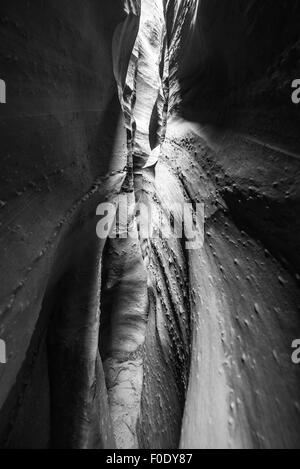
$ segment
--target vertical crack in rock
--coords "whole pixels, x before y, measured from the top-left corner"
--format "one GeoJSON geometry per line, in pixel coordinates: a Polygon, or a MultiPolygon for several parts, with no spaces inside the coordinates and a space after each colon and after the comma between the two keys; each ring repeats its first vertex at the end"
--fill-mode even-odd
{"type": "MultiPolygon", "coordinates": [[[[116,443],[119,448],[138,448],[137,423],[139,415],[143,381],[144,347],[148,314],[148,303],[147,274],[143,258],[143,240],[140,239],[138,226],[134,217],[129,228],[131,236],[135,235],[135,239],[110,239],[107,244],[103,260],[103,287],[101,305],[100,347],[105,372],[116,443]]],[[[164,27],[163,9],[161,1],[143,1],[141,5],[139,32],[132,52],[126,77],[123,82],[117,77],[119,85],[119,93],[125,116],[128,140],[128,173],[120,194],[127,197],[129,211],[134,213],[136,203],[143,197],[143,169],[151,154],[149,130],[153,110],[157,102],[160,88],[160,65],[164,27]]]]}
{"type": "MultiPolygon", "coordinates": [[[[103,263],[104,268],[100,341],[116,441],[118,447],[178,447],[189,371],[190,341],[190,330],[188,268],[183,240],[170,241],[146,238],[133,221],[132,231],[138,235],[140,242],[120,239],[108,241],[103,263]],[[148,398],[157,395],[158,399],[148,398]]],[[[162,218],[165,225],[169,223],[171,202],[183,203],[186,198],[169,166],[159,161],[161,149],[166,130],[169,86],[168,45],[163,1],[143,1],[141,7],[140,28],[129,65],[127,76],[120,94],[127,122],[129,152],[131,156],[133,179],[128,176],[121,193],[129,195],[131,207],[138,203],[149,207],[159,215],[153,222],[153,228],[160,230],[159,222],[162,218]]]]}

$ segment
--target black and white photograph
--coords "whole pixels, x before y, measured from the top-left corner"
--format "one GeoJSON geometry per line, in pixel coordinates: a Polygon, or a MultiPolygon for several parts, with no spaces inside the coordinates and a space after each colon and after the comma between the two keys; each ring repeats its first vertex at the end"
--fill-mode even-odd
{"type": "Polygon", "coordinates": [[[199,462],[199,450],[257,450],[300,449],[300,0],[0,0],[0,450],[98,449],[101,465],[191,465],[199,462]]]}

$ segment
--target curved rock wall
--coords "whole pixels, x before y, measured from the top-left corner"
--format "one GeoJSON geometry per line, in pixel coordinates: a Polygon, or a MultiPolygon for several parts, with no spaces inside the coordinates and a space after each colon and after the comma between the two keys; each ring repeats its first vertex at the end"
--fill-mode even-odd
{"type": "MultiPolygon", "coordinates": [[[[0,129],[1,133],[1,285],[1,337],[7,344],[8,364],[0,369],[0,437],[2,446],[15,447],[101,447],[114,445],[101,362],[98,353],[99,303],[100,276],[99,261],[104,244],[96,238],[96,206],[108,196],[112,197],[121,189],[127,170],[127,139],[113,71],[112,43],[116,28],[124,22],[130,33],[119,48],[117,44],[118,36],[114,38],[115,47],[121,51],[123,68],[127,69],[139,22],[138,4],[131,1],[64,1],[29,2],[1,1],[1,24],[0,41],[1,77],[7,83],[7,105],[1,105],[0,129]],[[49,320],[52,327],[47,335],[49,320]]],[[[122,61],[115,56],[115,62],[122,61]]]]}
{"type": "Polygon", "coordinates": [[[182,185],[181,192],[190,194],[193,200],[204,202],[206,215],[204,248],[199,252],[188,252],[190,297],[193,337],[189,386],[186,400],[181,439],[181,448],[239,447],[244,448],[299,447],[299,370],[291,361],[291,343],[299,334],[299,230],[297,216],[299,209],[299,161],[298,114],[291,102],[291,83],[299,71],[298,32],[299,6],[297,2],[235,2],[187,1],[166,2],[166,10],[170,71],[170,100],[166,139],[162,149],[161,162],[169,166],[182,185]]]}

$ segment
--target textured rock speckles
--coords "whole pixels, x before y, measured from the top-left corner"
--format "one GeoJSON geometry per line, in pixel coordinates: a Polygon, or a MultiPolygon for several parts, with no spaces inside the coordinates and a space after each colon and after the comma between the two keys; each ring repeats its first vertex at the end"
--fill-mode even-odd
{"type": "MultiPolygon", "coordinates": [[[[183,194],[190,194],[206,203],[206,225],[209,241],[201,252],[188,252],[190,287],[192,291],[191,308],[194,342],[191,347],[191,369],[182,430],[181,446],[185,448],[196,447],[299,447],[299,420],[293,413],[293,405],[299,384],[299,371],[291,366],[289,346],[290,336],[299,336],[299,291],[290,274],[298,264],[298,243],[292,233],[292,225],[300,233],[294,205],[285,203],[287,193],[299,178],[299,164],[295,158],[288,157],[288,142],[284,132],[293,134],[291,141],[297,144],[292,124],[284,122],[282,111],[276,111],[276,101],[273,105],[278,121],[283,120],[281,132],[261,117],[259,133],[267,132],[264,137],[257,139],[251,136],[254,127],[251,112],[242,122],[223,116],[226,93],[232,85],[243,87],[247,78],[239,76],[241,61],[237,59],[239,53],[246,62],[251,54],[257,54],[245,37],[248,33],[254,41],[262,37],[256,16],[249,31],[246,24],[241,30],[238,17],[241,13],[234,2],[225,3],[218,9],[210,2],[166,2],[167,31],[170,69],[169,76],[169,116],[165,142],[162,147],[161,162],[168,164],[178,180],[183,194]],[[239,399],[238,413],[235,419],[229,414],[227,402],[231,392],[239,399]],[[232,73],[225,80],[226,86],[219,87],[217,81],[224,63],[232,73]],[[237,56],[226,56],[226,49],[233,37],[240,38],[236,42],[237,56]],[[292,385],[286,388],[286,375],[279,372],[283,366],[292,385]],[[294,174],[290,177],[282,177],[282,166],[286,160],[285,174],[294,174]],[[277,139],[281,140],[275,145],[269,144],[277,139]],[[285,262],[279,252],[284,251],[285,262]],[[215,18],[208,29],[210,18],[215,18]],[[243,131],[236,132],[239,124],[243,131]],[[230,22],[224,19],[231,14],[230,22]],[[227,26],[232,30],[227,36],[227,26]],[[263,245],[269,253],[266,257],[263,245]]],[[[258,60],[254,68],[257,75],[265,73],[267,66],[258,60]]],[[[282,4],[273,15],[274,23],[268,34],[273,34],[277,17],[284,8],[282,4]]],[[[252,1],[251,11],[259,9],[259,2],[252,1]]],[[[264,53],[269,65],[272,60],[265,47],[264,53]]],[[[286,7],[284,14],[291,18],[292,13],[286,7]]],[[[277,42],[278,53],[285,46],[277,42]]],[[[237,107],[243,108],[243,101],[237,101],[237,107]]],[[[246,116],[242,111],[235,111],[238,116],[246,116]]],[[[261,106],[267,104],[262,97],[261,106]]]]}

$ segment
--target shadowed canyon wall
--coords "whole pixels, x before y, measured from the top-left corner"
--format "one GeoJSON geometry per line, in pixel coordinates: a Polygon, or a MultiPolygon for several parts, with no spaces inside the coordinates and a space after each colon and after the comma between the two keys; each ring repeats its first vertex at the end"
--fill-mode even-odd
{"type": "Polygon", "coordinates": [[[96,206],[120,190],[127,172],[127,138],[113,70],[120,64],[116,78],[120,83],[125,80],[129,60],[139,25],[139,8],[134,2],[88,1],[69,1],[1,2],[1,78],[7,82],[7,104],[0,109],[1,162],[1,338],[7,342],[8,366],[0,366],[0,425],[1,445],[11,447],[97,447],[114,445],[102,367],[98,351],[99,299],[101,284],[100,260],[103,244],[96,236],[96,206]],[[128,32],[119,46],[115,30],[128,32]],[[113,39],[116,53],[112,56],[113,39]]]}
{"type": "Polygon", "coordinates": [[[298,1],[247,0],[197,0],[55,1],[2,2],[0,9],[0,77],[7,83],[7,104],[0,106],[1,159],[0,212],[1,251],[0,336],[7,343],[7,364],[0,366],[0,447],[19,448],[300,448],[300,367],[291,362],[291,343],[300,336],[299,247],[299,109],[291,103],[291,82],[300,75],[299,23],[300,6],[298,1]],[[154,231],[170,221],[171,204],[191,203],[204,205],[203,247],[199,249],[187,249],[187,240],[146,236],[141,230],[134,210],[141,201],[156,213],[152,221],[154,231]],[[97,239],[96,207],[102,202],[116,203],[119,194],[129,197],[131,239],[97,239]]]}

